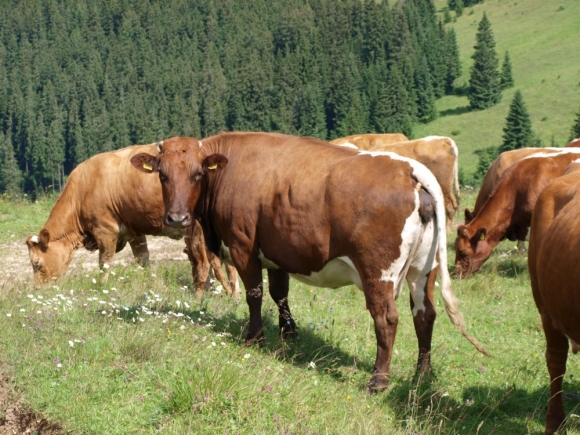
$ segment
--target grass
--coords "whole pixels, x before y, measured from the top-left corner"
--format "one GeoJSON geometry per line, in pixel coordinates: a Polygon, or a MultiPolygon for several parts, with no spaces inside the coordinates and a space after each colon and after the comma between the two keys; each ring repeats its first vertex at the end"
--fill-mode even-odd
{"type": "MultiPolygon", "coordinates": [[[[72,433],[101,434],[193,433],[198,434],[509,434],[542,433],[548,394],[548,377],[543,356],[545,341],[530,289],[525,256],[514,251],[512,242],[503,242],[479,275],[453,283],[470,331],[495,355],[489,359],[477,353],[452,327],[437,296],[438,315],[433,338],[433,376],[417,380],[414,371],[417,349],[406,292],[399,300],[400,322],[392,364],[392,380],[387,392],[370,396],[365,389],[375,358],[375,340],[372,320],[365,308],[363,293],[352,287],[335,290],[313,288],[293,281],[289,298],[299,329],[299,339],[285,343],[277,335],[277,314],[273,302],[265,296],[264,310],[266,343],[261,347],[248,347],[242,342],[249,312],[244,302],[238,305],[224,296],[211,293],[197,301],[191,293],[190,268],[186,261],[158,262],[148,269],[133,266],[112,268],[108,282],[101,282],[99,273],[74,272],[48,288],[35,289],[30,282],[6,282],[0,289],[0,363],[4,375],[12,377],[15,389],[24,396],[26,406],[58,423],[72,433]]],[[[18,225],[36,226],[39,205],[16,202],[9,208],[20,218],[18,225]]],[[[563,390],[574,393],[580,389],[577,358],[570,358],[563,390]]],[[[578,399],[566,401],[566,412],[580,414],[578,399]]],[[[0,222],[0,233],[18,230],[9,220],[0,222]]],[[[579,432],[578,417],[570,417],[571,433],[579,432]]],[[[474,195],[465,195],[465,206],[473,205],[474,195]]]]}
{"type": "MultiPolygon", "coordinates": [[[[484,111],[473,112],[468,109],[469,104],[466,97],[447,96],[437,101],[440,118],[428,124],[417,124],[414,133],[416,138],[435,134],[453,137],[457,143],[460,151],[460,165],[466,173],[472,173],[476,166],[477,158],[473,151],[483,148],[500,145],[509,106],[516,90],[520,88],[532,120],[532,127],[546,146],[556,145],[561,146],[568,142],[571,128],[580,106],[580,68],[574,58],[580,37],[580,29],[577,24],[580,13],[580,2],[573,0],[563,0],[556,2],[540,0],[486,0],[480,4],[465,10],[455,23],[448,24],[455,28],[462,61],[463,76],[455,83],[460,85],[468,82],[478,23],[485,12],[490,20],[496,43],[496,51],[501,65],[505,51],[509,51],[512,64],[515,86],[503,92],[503,98],[500,104],[484,111]]],[[[439,10],[446,5],[446,1],[436,0],[436,6],[439,10]]]]}

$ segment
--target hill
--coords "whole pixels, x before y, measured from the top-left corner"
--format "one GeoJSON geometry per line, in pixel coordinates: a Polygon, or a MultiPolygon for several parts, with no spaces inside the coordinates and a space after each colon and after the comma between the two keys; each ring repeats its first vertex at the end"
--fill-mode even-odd
{"type": "MultiPolygon", "coordinates": [[[[521,90],[533,122],[533,129],[546,146],[562,146],[567,142],[576,112],[580,107],[580,67],[577,61],[578,43],[580,36],[578,21],[580,14],[580,2],[573,0],[563,0],[556,2],[548,2],[541,0],[487,0],[482,4],[466,9],[461,17],[447,25],[455,28],[461,56],[463,74],[455,84],[468,83],[478,23],[485,12],[490,20],[494,34],[497,53],[501,64],[505,51],[509,51],[516,86],[503,92],[503,98],[500,104],[484,111],[470,112],[467,96],[445,96],[436,102],[441,117],[431,123],[417,125],[414,131],[415,138],[436,134],[454,137],[460,150],[460,165],[466,173],[472,173],[477,163],[477,156],[473,151],[486,147],[499,145],[510,103],[517,89],[521,90]]],[[[436,0],[435,5],[440,11],[448,1],[436,0]]]]}

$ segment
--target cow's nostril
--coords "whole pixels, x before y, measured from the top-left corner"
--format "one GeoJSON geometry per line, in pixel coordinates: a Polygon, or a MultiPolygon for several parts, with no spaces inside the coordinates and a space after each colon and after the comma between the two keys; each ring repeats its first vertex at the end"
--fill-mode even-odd
{"type": "Polygon", "coordinates": [[[166,219],[166,221],[167,225],[177,227],[184,227],[190,225],[191,221],[189,214],[179,214],[175,213],[173,214],[167,214],[166,219]]]}

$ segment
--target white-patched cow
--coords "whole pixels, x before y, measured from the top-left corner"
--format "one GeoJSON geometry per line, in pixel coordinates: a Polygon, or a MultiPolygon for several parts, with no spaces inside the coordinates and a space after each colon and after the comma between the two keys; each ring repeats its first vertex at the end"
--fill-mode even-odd
{"type": "Polygon", "coordinates": [[[311,285],[335,288],[353,283],[364,291],[367,307],[374,319],[377,342],[377,356],[369,388],[378,391],[387,385],[390,363],[399,315],[395,303],[406,277],[411,293],[411,303],[419,350],[417,366],[419,370],[430,371],[431,339],[435,317],[434,292],[437,271],[440,270],[442,295],[446,310],[455,326],[483,352],[482,346],[465,332],[463,320],[452,292],[446,257],[445,211],[441,189],[434,176],[424,165],[393,153],[359,151],[326,143],[315,139],[268,133],[224,133],[203,140],[203,144],[192,138],[172,138],[159,143],[159,156],[143,153],[132,158],[133,165],[142,172],[159,173],[165,204],[165,224],[179,228],[191,225],[196,216],[200,218],[209,249],[226,257],[235,265],[245,286],[250,315],[247,341],[262,340],[261,308],[263,292],[262,268],[268,269],[269,292],[279,309],[279,325],[283,334],[295,334],[295,326],[288,303],[289,275],[311,285]]]}

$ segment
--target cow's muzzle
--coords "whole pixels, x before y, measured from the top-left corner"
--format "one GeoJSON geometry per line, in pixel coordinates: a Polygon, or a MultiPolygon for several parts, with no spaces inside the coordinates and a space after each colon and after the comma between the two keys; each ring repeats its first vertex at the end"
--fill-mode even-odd
{"type": "Polygon", "coordinates": [[[189,213],[185,214],[173,213],[166,213],[164,220],[165,225],[174,228],[183,228],[192,225],[193,221],[192,217],[189,213]]]}

